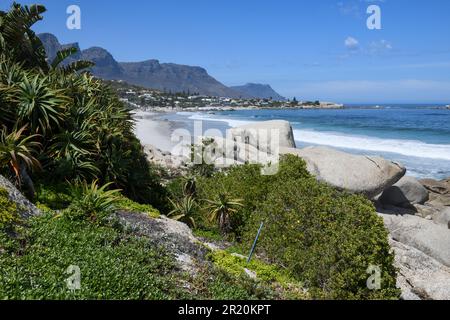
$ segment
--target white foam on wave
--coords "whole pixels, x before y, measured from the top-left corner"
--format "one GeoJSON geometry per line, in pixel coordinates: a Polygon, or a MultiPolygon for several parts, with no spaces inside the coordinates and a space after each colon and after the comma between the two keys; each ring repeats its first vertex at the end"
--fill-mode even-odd
{"type": "Polygon", "coordinates": [[[450,160],[450,145],[428,144],[420,141],[393,139],[384,139],[373,137],[363,136],[345,135],[340,133],[324,132],[309,130],[294,129],[294,134],[295,140],[307,143],[330,146],[334,147],[341,148],[381,152],[395,153],[412,157],[436,159],[446,160],[450,160]]]}
{"type": "MultiPolygon", "coordinates": [[[[337,132],[325,132],[310,130],[298,129],[294,129],[294,137],[296,141],[302,142],[310,144],[321,145],[340,148],[378,152],[383,152],[399,154],[410,157],[424,158],[446,160],[450,160],[450,145],[438,144],[430,144],[420,141],[393,139],[384,139],[375,137],[351,135],[348,135],[337,132]]],[[[234,119],[215,117],[209,114],[195,113],[188,118],[192,120],[215,121],[227,123],[231,127],[235,127],[257,122],[257,121],[238,120],[234,119]]]]}
{"type": "Polygon", "coordinates": [[[198,113],[194,113],[188,118],[191,120],[211,121],[216,122],[223,122],[228,124],[228,126],[232,127],[232,128],[249,124],[257,122],[258,121],[252,121],[240,120],[225,118],[220,118],[212,117],[211,115],[198,113]]]}

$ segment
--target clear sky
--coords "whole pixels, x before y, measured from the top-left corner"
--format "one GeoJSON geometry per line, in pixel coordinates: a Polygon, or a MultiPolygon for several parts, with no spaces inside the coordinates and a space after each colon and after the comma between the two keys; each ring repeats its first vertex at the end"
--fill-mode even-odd
{"type": "MultiPolygon", "coordinates": [[[[94,46],[105,47],[119,61],[136,61],[155,59],[165,62],[203,66],[213,76],[226,85],[237,85],[249,82],[267,83],[284,96],[300,99],[317,99],[351,103],[450,103],[450,0],[214,0],[38,0],[32,1],[22,0],[23,5],[38,1],[48,8],[44,21],[36,24],[35,31],[55,33],[62,43],[79,42],[82,49],[94,46]],[[381,7],[382,30],[369,30],[366,25],[367,7],[375,3],[381,7]],[[66,29],[67,7],[74,4],[81,8],[81,30],[66,29]]],[[[6,9],[12,1],[0,0],[0,8],[6,9]]]]}

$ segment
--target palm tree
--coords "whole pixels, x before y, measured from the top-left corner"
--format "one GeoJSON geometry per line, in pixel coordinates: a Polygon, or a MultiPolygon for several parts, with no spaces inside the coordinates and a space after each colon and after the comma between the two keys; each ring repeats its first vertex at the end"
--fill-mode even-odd
{"type": "Polygon", "coordinates": [[[239,207],[243,207],[242,199],[231,199],[229,195],[225,192],[220,194],[213,200],[205,200],[209,204],[206,208],[209,212],[211,222],[216,221],[218,224],[219,228],[224,235],[231,231],[231,223],[230,219],[232,215],[237,213],[239,207]]]}
{"type": "Polygon", "coordinates": [[[41,15],[47,9],[41,5],[22,6],[14,2],[9,12],[0,11],[0,45],[5,51],[10,52],[15,61],[23,63],[25,67],[30,69],[34,68],[38,68],[44,71],[48,71],[48,65],[46,61],[46,55],[45,50],[40,40],[31,29],[35,23],[43,19],[41,15]]]}
{"type": "Polygon", "coordinates": [[[75,73],[84,69],[90,68],[94,66],[95,64],[89,61],[80,60],[71,63],[63,67],[63,62],[68,58],[78,52],[78,49],[74,47],[71,47],[58,51],[56,56],[52,62],[50,66],[52,70],[61,70],[65,74],[75,73]]]}
{"type": "Polygon", "coordinates": [[[18,86],[18,94],[15,99],[18,109],[18,120],[24,123],[29,123],[32,133],[45,133],[53,128],[58,127],[60,122],[62,119],[62,113],[70,100],[63,94],[63,90],[56,89],[52,89],[48,82],[48,77],[43,77],[38,74],[30,80],[27,76],[18,86]]]}
{"type": "Polygon", "coordinates": [[[196,212],[196,205],[195,201],[192,196],[187,196],[180,201],[176,202],[171,199],[169,199],[174,209],[167,215],[174,220],[183,222],[187,224],[191,227],[196,228],[196,224],[195,221],[194,216],[196,212]]]}
{"type": "Polygon", "coordinates": [[[48,64],[45,49],[39,37],[32,31],[31,27],[37,22],[43,19],[42,15],[46,10],[45,6],[41,5],[22,6],[14,2],[9,12],[0,11],[0,49],[11,52],[16,61],[23,63],[27,69],[38,68],[46,73],[57,68],[61,70],[65,73],[73,73],[93,66],[93,62],[83,61],[76,61],[63,67],[61,67],[63,61],[70,56],[74,55],[79,49],[73,48],[69,48],[59,51],[57,55],[50,65],[48,64]]]}
{"type": "Polygon", "coordinates": [[[0,132],[0,166],[9,166],[15,175],[19,185],[23,182],[28,188],[30,197],[34,198],[35,190],[33,182],[28,173],[27,169],[31,170],[37,168],[41,169],[41,165],[34,155],[41,146],[41,144],[34,139],[41,137],[37,134],[24,137],[25,126],[18,130],[8,133],[6,126],[4,126],[0,132]]]}

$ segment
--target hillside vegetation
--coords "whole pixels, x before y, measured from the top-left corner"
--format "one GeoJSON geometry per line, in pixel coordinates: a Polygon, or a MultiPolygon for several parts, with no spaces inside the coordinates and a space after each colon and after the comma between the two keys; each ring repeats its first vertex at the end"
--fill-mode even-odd
{"type": "Polygon", "coordinates": [[[162,185],[159,175],[160,169],[149,164],[138,140],[133,133],[133,121],[129,110],[110,87],[83,70],[92,66],[89,61],[62,62],[77,52],[73,48],[59,51],[53,61],[48,62],[41,42],[31,29],[45,11],[43,6],[35,5],[28,7],[16,4],[7,12],[0,12],[0,174],[10,180],[42,211],[42,215],[26,219],[19,214],[21,207],[10,198],[7,189],[0,188],[0,299],[308,299],[312,298],[347,299],[396,299],[400,295],[395,286],[396,274],[386,232],[371,203],[362,197],[339,192],[318,182],[308,174],[303,160],[290,155],[282,160],[279,173],[274,176],[261,176],[259,166],[246,165],[219,172],[206,165],[194,166],[190,175],[174,179],[166,186],[162,185]],[[157,246],[144,236],[121,224],[115,214],[119,212],[138,212],[146,219],[157,219],[162,214],[187,224],[202,241],[225,246],[224,250],[212,251],[204,261],[197,261],[194,274],[180,270],[171,248],[157,246]],[[80,290],[69,290],[66,284],[68,266],[75,264],[83,269],[83,284],[80,290]],[[382,269],[382,289],[370,290],[367,286],[367,270],[372,264],[382,269]],[[265,224],[254,259],[249,265],[237,253],[247,254],[261,221],[265,224]]]}

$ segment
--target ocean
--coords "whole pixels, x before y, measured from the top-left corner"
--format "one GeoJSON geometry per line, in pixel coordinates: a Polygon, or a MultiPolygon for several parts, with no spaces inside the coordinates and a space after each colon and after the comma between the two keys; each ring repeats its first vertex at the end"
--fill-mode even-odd
{"type": "Polygon", "coordinates": [[[248,110],[207,113],[196,113],[182,112],[166,116],[167,120],[184,122],[186,128],[193,128],[193,120],[202,120],[204,130],[215,128],[223,132],[228,128],[259,121],[265,121],[279,119],[289,121],[293,127],[295,140],[298,148],[315,145],[328,146],[355,154],[380,156],[404,164],[408,170],[407,174],[419,178],[430,178],[441,179],[450,177],[450,110],[440,109],[436,106],[404,105],[381,105],[377,108],[369,108],[365,106],[357,105],[340,110],[291,110],[287,109],[269,110],[248,110]]]}

